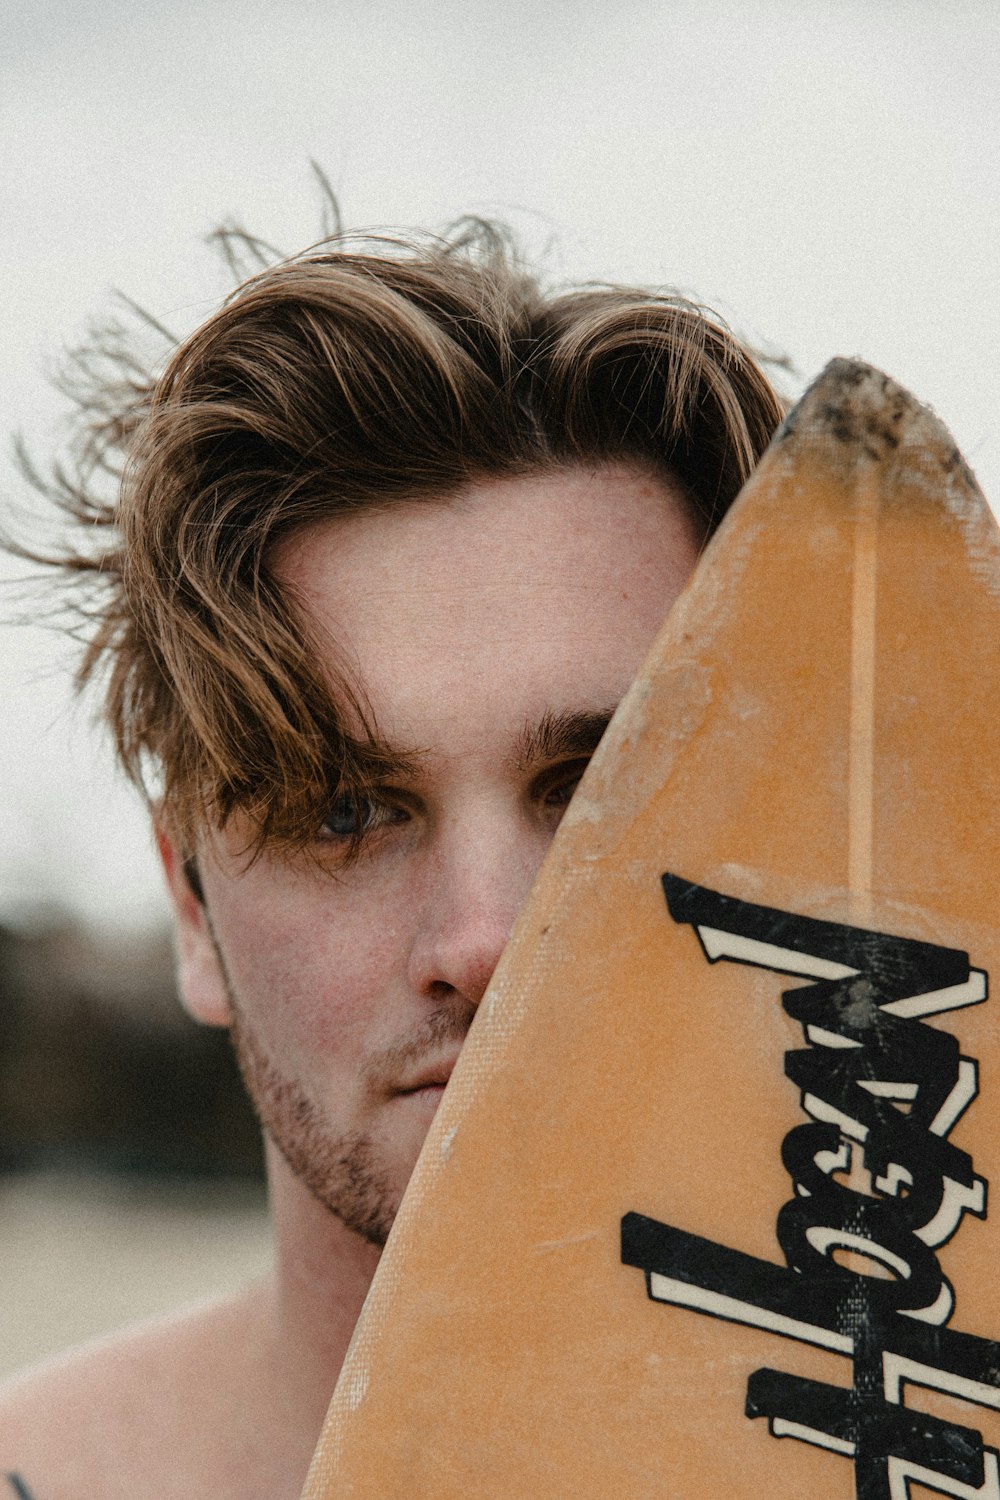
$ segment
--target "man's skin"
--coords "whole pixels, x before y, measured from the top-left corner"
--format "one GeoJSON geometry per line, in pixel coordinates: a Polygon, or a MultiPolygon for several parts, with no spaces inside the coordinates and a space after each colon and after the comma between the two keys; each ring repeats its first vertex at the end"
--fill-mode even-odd
{"type": "Polygon", "coordinates": [[[599,736],[695,563],[699,540],[681,491],[624,463],[476,483],[449,501],[409,503],[313,523],[282,541],[270,565],[370,706],[382,739],[408,755],[407,772],[364,806],[365,838],[355,859],[345,858],[351,808],[336,808],[302,856],[265,855],[248,864],[246,826],[207,831],[197,854],[199,900],[164,821],[158,838],[176,917],[179,985],[187,1008],[204,1023],[235,1026],[237,1044],[264,1125],[276,1251],[273,1272],[245,1292],[94,1345],[30,1376],[0,1400],[0,1472],[15,1471],[36,1500],[294,1500],[300,1491],[324,1413],[389,1226],[458,1051],[566,804],[599,736]]]}

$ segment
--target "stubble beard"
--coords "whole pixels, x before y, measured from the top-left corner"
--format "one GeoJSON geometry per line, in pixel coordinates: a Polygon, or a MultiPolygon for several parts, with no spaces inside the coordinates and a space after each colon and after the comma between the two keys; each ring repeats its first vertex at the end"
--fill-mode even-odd
{"type": "MultiPolygon", "coordinates": [[[[287,1075],[268,1056],[249,1025],[216,940],[215,945],[228,993],[231,1015],[230,1033],[239,1069],[258,1120],[295,1175],[320,1203],[369,1244],[383,1249],[393,1224],[406,1184],[394,1182],[370,1136],[360,1131],[335,1134],[320,1110],[297,1081],[287,1075]]],[[[412,1035],[374,1058],[364,1072],[369,1097],[389,1097],[395,1083],[411,1069],[447,1043],[463,1043],[476,1008],[455,995],[441,1001],[412,1035]]]]}
{"type": "Polygon", "coordinates": [[[296,1176],[320,1203],[369,1244],[383,1249],[398,1210],[401,1193],[380,1164],[371,1139],[361,1131],[333,1135],[321,1114],[299,1085],[281,1073],[265,1055],[237,1006],[233,1006],[231,1037],[243,1081],[260,1124],[296,1176]]]}

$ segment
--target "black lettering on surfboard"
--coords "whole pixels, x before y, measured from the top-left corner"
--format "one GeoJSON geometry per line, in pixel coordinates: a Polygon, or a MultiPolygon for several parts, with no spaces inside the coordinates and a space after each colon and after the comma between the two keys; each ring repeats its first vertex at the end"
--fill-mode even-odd
{"type": "Polygon", "coordinates": [[[987,975],[958,950],[755,905],[664,874],[663,887],[672,920],[694,928],[709,963],[724,960],[761,967],[807,981],[783,992],[783,1007],[802,1027],[806,1046],[785,1054],[785,1074],[797,1088],[807,1120],[787,1133],[780,1149],[795,1191],[778,1215],[776,1234],[786,1265],[772,1263],[632,1212],[621,1221],[622,1261],[645,1272],[649,1298],[829,1350],[851,1360],[851,1385],[834,1386],[765,1367],[748,1379],[745,1414],[766,1419],[773,1436],[793,1438],[853,1459],[858,1500],[907,1500],[911,1483],[963,1500],[1000,1500],[1000,1456],[976,1430],[906,1407],[906,1386],[922,1386],[979,1406],[1000,1410],[1000,1342],[949,1328],[955,1295],[936,1253],[957,1232],[966,1214],[985,1218],[987,1183],[948,1135],[978,1092],[978,1068],[949,1033],[924,1024],[924,1018],[987,999],[987,975]]]}

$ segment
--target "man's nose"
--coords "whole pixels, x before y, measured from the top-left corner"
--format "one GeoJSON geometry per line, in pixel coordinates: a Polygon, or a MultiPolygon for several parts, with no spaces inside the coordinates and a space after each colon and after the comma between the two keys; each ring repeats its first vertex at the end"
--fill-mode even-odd
{"type": "Polygon", "coordinates": [[[432,999],[455,994],[474,1008],[478,1007],[545,853],[548,841],[529,829],[497,828],[485,820],[479,825],[457,823],[442,834],[429,858],[417,931],[411,951],[409,978],[419,992],[432,999]]]}

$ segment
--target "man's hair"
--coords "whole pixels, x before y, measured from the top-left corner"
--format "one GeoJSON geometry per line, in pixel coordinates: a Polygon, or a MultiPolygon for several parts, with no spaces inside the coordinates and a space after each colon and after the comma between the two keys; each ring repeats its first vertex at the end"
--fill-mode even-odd
{"type": "Polygon", "coordinates": [[[105,712],[127,773],[154,798],[182,847],[192,850],[201,831],[241,810],[251,815],[252,848],[304,847],[339,796],[371,786],[393,772],[361,695],[344,671],[330,680],[331,642],[320,643],[268,569],[275,542],[304,523],[386,504],[449,497],[471,481],[626,461],[679,483],[706,538],[726,512],[782,417],[782,405],[754,356],[718,321],[684,298],[647,290],[592,285],[552,294],[524,269],[507,230],[468,220],[444,238],[336,240],[254,274],[173,353],[158,380],[147,379],[132,357],[118,349],[115,378],[90,386],[75,472],[59,471],[49,488],[88,530],[65,564],[90,581],[85,608],[90,625],[79,678],[106,675],[105,712]],[[94,498],[88,479],[117,468],[122,480],[113,505],[94,498]]]}

